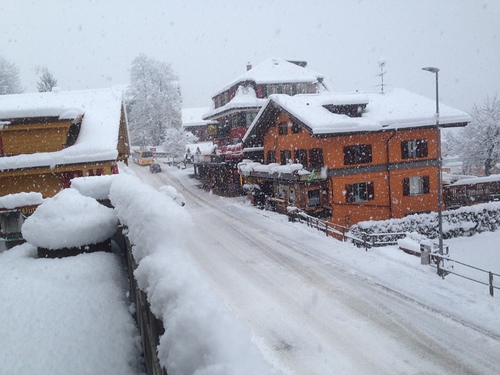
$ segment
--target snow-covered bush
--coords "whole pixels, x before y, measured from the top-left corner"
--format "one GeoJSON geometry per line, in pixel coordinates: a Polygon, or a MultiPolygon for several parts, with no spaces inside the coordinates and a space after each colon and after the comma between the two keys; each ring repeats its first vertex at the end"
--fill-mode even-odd
{"type": "MultiPolygon", "coordinates": [[[[491,202],[462,208],[455,210],[445,211],[442,213],[443,225],[443,238],[447,239],[462,236],[468,236],[487,231],[494,231],[500,227],[500,202],[491,202]]],[[[401,233],[410,232],[414,232],[432,239],[438,237],[438,217],[437,213],[431,213],[429,214],[420,214],[410,215],[404,218],[379,221],[367,221],[361,222],[350,228],[350,234],[362,239],[363,234],[401,233]]],[[[388,240],[389,236],[384,240],[388,240]]]]}

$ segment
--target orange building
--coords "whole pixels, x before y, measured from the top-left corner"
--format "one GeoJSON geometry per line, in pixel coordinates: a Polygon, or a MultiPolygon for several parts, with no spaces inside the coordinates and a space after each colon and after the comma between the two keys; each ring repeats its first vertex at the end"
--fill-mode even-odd
{"type": "MultiPolygon", "coordinates": [[[[245,181],[260,184],[262,189],[268,192],[268,199],[281,212],[292,205],[316,215],[326,217],[334,224],[349,226],[361,221],[400,218],[413,213],[437,211],[437,162],[435,101],[400,89],[395,89],[385,93],[302,95],[293,96],[273,95],[262,109],[244,137],[245,146],[254,149],[261,148],[264,155],[264,165],[257,163],[242,163],[240,171],[245,181]]],[[[454,127],[465,126],[471,120],[468,114],[441,104],[439,127],[454,127]]]]}

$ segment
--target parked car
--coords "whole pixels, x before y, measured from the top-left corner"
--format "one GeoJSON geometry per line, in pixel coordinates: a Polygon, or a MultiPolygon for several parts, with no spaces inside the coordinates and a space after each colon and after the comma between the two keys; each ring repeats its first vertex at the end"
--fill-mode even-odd
{"type": "Polygon", "coordinates": [[[162,171],[160,164],[156,163],[152,164],[151,164],[149,168],[151,173],[158,173],[162,171]]]}

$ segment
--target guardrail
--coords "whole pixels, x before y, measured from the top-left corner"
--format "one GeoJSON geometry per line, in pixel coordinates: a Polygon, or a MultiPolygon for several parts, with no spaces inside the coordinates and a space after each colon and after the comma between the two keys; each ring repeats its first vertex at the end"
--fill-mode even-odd
{"type": "Polygon", "coordinates": [[[500,287],[494,285],[494,276],[500,277],[500,274],[485,270],[468,264],[452,259],[445,255],[442,255],[438,253],[433,253],[429,256],[435,261],[429,264],[437,269],[437,274],[443,278],[448,274],[452,274],[470,281],[478,283],[489,287],[489,293],[493,298],[495,289],[500,289],[500,287]],[[475,279],[471,277],[454,272],[450,267],[444,267],[444,261],[455,263],[483,273],[487,275],[488,282],[483,281],[475,279]]]}
{"type": "Polygon", "coordinates": [[[345,242],[349,240],[358,247],[364,247],[367,252],[368,248],[382,246],[393,245],[397,244],[397,240],[405,237],[406,233],[364,233],[361,239],[349,233],[349,228],[348,227],[335,224],[329,222],[309,215],[301,210],[295,210],[288,213],[291,221],[297,221],[305,223],[310,227],[316,228],[318,230],[325,232],[326,236],[331,236],[345,242]]]}

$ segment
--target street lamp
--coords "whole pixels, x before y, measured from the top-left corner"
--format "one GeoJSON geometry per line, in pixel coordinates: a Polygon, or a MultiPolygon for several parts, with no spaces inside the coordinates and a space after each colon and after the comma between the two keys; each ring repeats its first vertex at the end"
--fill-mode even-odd
{"type": "Polygon", "coordinates": [[[443,241],[442,218],[442,197],[441,174],[442,165],[441,146],[441,139],[439,123],[439,105],[438,82],[438,75],[439,69],[435,67],[425,67],[421,69],[435,74],[436,82],[436,136],[437,168],[438,200],[438,226],[439,248],[439,253],[443,255],[443,241]]]}

